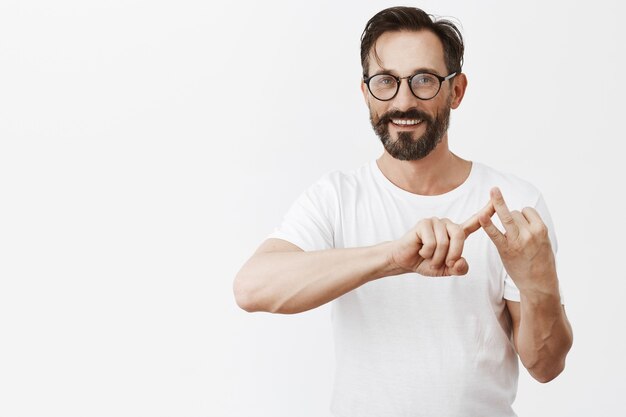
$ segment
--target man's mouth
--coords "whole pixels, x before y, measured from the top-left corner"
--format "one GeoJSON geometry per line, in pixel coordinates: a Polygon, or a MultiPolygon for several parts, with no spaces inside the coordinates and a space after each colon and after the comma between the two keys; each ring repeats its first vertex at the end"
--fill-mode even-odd
{"type": "Polygon", "coordinates": [[[408,126],[414,126],[420,124],[424,120],[420,119],[410,119],[396,118],[392,118],[391,121],[392,124],[398,126],[403,126],[401,127],[408,126]]]}

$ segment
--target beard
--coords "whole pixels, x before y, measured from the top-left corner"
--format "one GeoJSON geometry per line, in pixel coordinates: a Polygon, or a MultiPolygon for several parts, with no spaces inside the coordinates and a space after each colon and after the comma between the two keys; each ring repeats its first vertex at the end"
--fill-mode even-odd
{"type": "Polygon", "coordinates": [[[376,122],[370,109],[370,120],[375,132],[379,137],[386,151],[393,157],[400,160],[410,161],[422,159],[432,152],[441,141],[449,126],[450,110],[450,103],[447,103],[441,112],[437,114],[434,118],[427,114],[415,108],[409,110],[404,112],[397,110],[392,110],[382,115],[376,122]],[[423,135],[414,140],[413,137],[413,132],[398,132],[398,138],[394,142],[389,132],[389,123],[396,118],[421,119],[423,123],[427,123],[426,130],[423,135]]]}

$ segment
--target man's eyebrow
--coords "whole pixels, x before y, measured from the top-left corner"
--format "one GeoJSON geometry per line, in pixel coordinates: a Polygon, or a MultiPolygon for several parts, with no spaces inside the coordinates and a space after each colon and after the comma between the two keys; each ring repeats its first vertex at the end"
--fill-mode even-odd
{"type": "MultiPolygon", "coordinates": [[[[437,70],[433,68],[427,67],[421,67],[414,70],[409,74],[407,75],[413,75],[417,73],[421,73],[425,72],[430,73],[441,76],[437,70]]],[[[383,68],[369,76],[373,76],[383,74],[390,74],[395,76],[399,76],[397,72],[393,70],[383,68]]]]}

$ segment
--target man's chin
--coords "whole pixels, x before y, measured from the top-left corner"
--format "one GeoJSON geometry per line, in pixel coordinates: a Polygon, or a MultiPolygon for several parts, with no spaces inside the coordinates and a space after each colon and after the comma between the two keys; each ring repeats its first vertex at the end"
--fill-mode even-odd
{"type": "Polygon", "coordinates": [[[405,131],[403,132],[398,132],[394,135],[393,133],[391,136],[393,143],[401,142],[402,143],[416,143],[422,141],[424,138],[424,134],[421,135],[416,132],[405,131]]]}
{"type": "Polygon", "coordinates": [[[423,159],[431,153],[438,145],[442,141],[438,140],[434,142],[431,142],[429,137],[422,135],[418,135],[405,132],[401,132],[397,137],[397,139],[384,143],[384,147],[389,154],[396,159],[406,161],[414,161],[423,159]]]}
{"type": "Polygon", "coordinates": [[[428,155],[421,156],[412,154],[408,154],[400,152],[401,153],[390,151],[388,148],[386,151],[390,156],[399,161],[415,161],[423,159],[423,158],[428,155]]]}

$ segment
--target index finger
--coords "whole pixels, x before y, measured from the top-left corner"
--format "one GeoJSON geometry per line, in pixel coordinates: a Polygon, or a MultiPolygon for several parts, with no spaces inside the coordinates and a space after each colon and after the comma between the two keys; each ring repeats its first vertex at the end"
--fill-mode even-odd
{"type": "Polygon", "coordinates": [[[477,230],[481,228],[479,217],[483,215],[487,215],[490,219],[494,215],[495,209],[493,205],[491,200],[484,207],[472,216],[461,225],[461,229],[464,231],[466,238],[471,234],[477,230]]]}
{"type": "Polygon", "coordinates": [[[512,235],[516,236],[520,233],[516,223],[507,206],[504,200],[502,193],[498,187],[491,188],[490,194],[493,205],[498,216],[506,232],[512,235]]]}

